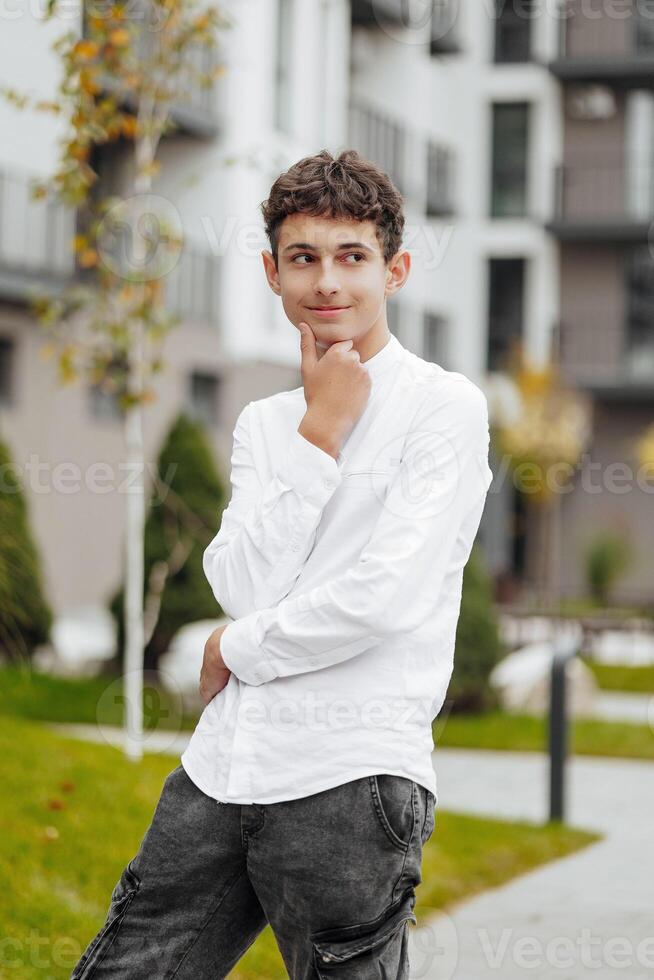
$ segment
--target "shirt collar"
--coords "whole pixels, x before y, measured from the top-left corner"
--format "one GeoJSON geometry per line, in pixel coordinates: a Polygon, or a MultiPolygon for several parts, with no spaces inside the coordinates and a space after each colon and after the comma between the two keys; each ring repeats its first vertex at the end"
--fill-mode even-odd
{"type": "Polygon", "coordinates": [[[385,345],[371,357],[361,363],[367,370],[372,380],[376,379],[400,360],[404,352],[404,349],[395,335],[391,333],[385,345]]]}

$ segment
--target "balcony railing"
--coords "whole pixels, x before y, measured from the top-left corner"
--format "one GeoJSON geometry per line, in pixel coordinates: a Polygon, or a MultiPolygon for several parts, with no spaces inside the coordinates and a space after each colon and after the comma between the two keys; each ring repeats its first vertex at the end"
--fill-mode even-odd
{"type": "Polygon", "coordinates": [[[554,355],[566,376],[584,387],[613,389],[617,391],[639,387],[654,391],[654,320],[649,330],[634,332],[621,318],[611,315],[604,309],[585,309],[572,313],[557,325],[554,338],[554,355]]]}
{"type": "Polygon", "coordinates": [[[73,276],[75,269],[74,255],[71,247],[75,224],[75,211],[51,200],[34,200],[31,195],[31,183],[28,177],[0,169],[0,298],[18,302],[27,302],[32,291],[36,293],[56,291],[73,276]]]}
{"type": "Polygon", "coordinates": [[[165,292],[167,303],[171,311],[178,314],[185,322],[200,325],[214,325],[216,320],[219,260],[210,253],[191,246],[185,246],[181,251],[177,262],[166,278],[165,292]]]}
{"type": "Polygon", "coordinates": [[[388,173],[396,187],[402,194],[406,189],[406,154],[407,132],[403,125],[378,109],[353,101],[349,108],[349,143],[364,156],[371,160],[388,173]]]}
{"type": "Polygon", "coordinates": [[[651,85],[654,81],[654,3],[650,0],[622,0],[618,6],[602,0],[567,0],[562,6],[559,21],[559,46],[558,57],[550,66],[553,72],[563,78],[651,85]]]}
{"type": "Polygon", "coordinates": [[[403,10],[406,0],[351,0],[351,8],[352,24],[364,26],[387,23],[403,24],[403,10]]]}
{"type": "Polygon", "coordinates": [[[654,214],[654,167],[601,161],[588,164],[568,164],[557,167],[555,173],[555,189],[554,220],[551,224],[552,230],[564,237],[573,237],[599,233],[608,238],[636,240],[645,235],[654,214]]]}
{"type": "MultiPolygon", "coordinates": [[[[217,134],[219,126],[216,86],[202,87],[193,80],[197,73],[206,74],[218,64],[218,48],[197,44],[188,48],[186,53],[188,72],[176,79],[177,95],[170,109],[170,116],[180,131],[199,138],[211,138],[217,134]]],[[[157,44],[158,32],[156,26],[148,26],[148,7],[144,0],[136,0],[129,5],[128,18],[139,27],[135,42],[135,53],[138,61],[150,62],[157,44]]],[[[105,90],[119,95],[119,86],[116,79],[110,76],[103,76],[100,82],[105,90]]],[[[129,91],[124,94],[124,103],[135,109],[134,99],[129,91]]],[[[82,34],[87,35],[86,10],[82,34]]]]}

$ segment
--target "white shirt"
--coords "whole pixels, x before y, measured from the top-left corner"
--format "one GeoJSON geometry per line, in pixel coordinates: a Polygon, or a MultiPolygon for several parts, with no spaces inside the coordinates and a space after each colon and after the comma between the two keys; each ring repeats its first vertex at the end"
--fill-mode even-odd
{"type": "Polygon", "coordinates": [[[384,347],[364,363],[371,377],[371,390],[365,409],[335,459],[296,431],[307,409],[302,387],[248,403],[236,421],[231,462],[232,495],[218,532],[203,554],[203,566],[214,594],[231,622],[221,636],[222,656],[232,672],[227,685],[205,707],[180,762],[201,791],[222,802],[269,803],[305,796],[366,775],[384,772],[412,778],[438,796],[431,756],[434,747],[430,723],[443,705],[452,670],[463,573],[479,524],[492,474],[488,462],[489,440],[487,400],[480,388],[463,375],[414,356],[392,334],[384,347]]]}

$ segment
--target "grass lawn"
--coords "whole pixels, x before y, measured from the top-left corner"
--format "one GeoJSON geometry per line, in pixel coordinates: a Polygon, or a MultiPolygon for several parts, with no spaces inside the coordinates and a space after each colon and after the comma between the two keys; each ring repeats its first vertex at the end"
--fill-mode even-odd
{"type": "MultiPolygon", "coordinates": [[[[12,966],[11,975],[26,980],[67,978],[84,948],[105,920],[111,890],[125,864],[135,853],[150,821],[166,775],[178,764],[176,757],[146,756],[140,763],[130,764],[117,749],[61,737],[38,723],[6,714],[0,717],[0,748],[4,791],[0,819],[0,928],[12,966]]],[[[538,865],[570,853],[597,840],[600,836],[556,824],[538,826],[526,823],[483,819],[437,811],[435,830],[423,853],[423,884],[419,887],[416,913],[420,921],[435,908],[448,908],[465,897],[506,881],[538,865]]],[[[231,980],[261,980],[287,976],[268,926],[231,975],[231,980]]]]}
{"type": "MultiPolygon", "coordinates": [[[[475,748],[521,751],[548,751],[547,719],[527,715],[515,715],[497,711],[479,715],[450,715],[446,718],[438,717],[433,724],[433,735],[435,744],[442,747],[475,748]]],[[[570,727],[570,752],[580,755],[605,756],[654,760],[654,732],[646,725],[590,719],[574,719],[570,727]]]]}
{"type": "Polygon", "coordinates": [[[649,694],[654,695],[654,664],[638,666],[629,666],[614,664],[607,664],[599,663],[589,658],[583,657],[584,661],[593,673],[599,687],[604,690],[623,692],[649,694]]]}

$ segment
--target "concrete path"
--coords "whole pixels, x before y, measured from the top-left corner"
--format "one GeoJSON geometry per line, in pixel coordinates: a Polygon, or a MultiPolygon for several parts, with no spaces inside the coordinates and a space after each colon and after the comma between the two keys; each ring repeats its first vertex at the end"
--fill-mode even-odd
{"type": "MultiPolygon", "coordinates": [[[[558,860],[453,908],[449,916],[435,917],[431,925],[410,930],[412,978],[423,977],[429,980],[527,980],[580,980],[651,979],[654,975],[654,764],[639,761],[578,757],[571,759],[568,772],[568,822],[578,827],[603,832],[607,837],[575,854],[558,860]]],[[[542,754],[437,749],[434,756],[439,790],[439,808],[479,814],[542,821],[548,810],[548,759],[542,754]]]]}
{"type": "Polygon", "coordinates": [[[602,691],[597,698],[593,716],[612,721],[623,721],[646,725],[651,725],[654,733],[654,694],[625,693],[602,691]]]}
{"type": "MultiPolygon", "coordinates": [[[[604,839],[576,853],[545,865],[453,908],[449,915],[436,912],[428,925],[410,929],[411,980],[617,980],[652,980],[654,976],[654,763],[574,756],[569,762],[567,780],[567,821],[574,826],[604,833],[604,839]]],[[[545,821],[548,808],[548,758],[544,754],[438,748],[434,754],[440,809],[511,819],[545,821]]],[[[59,732],[121,745],[121,730],[74,725],[51,725],[59,732]]],[[[181,754],[191,734],[156,733],[149,737],[145,750],[181,754]]],[[[438,834],[438,810],[434,834],[438,834]]]]}

